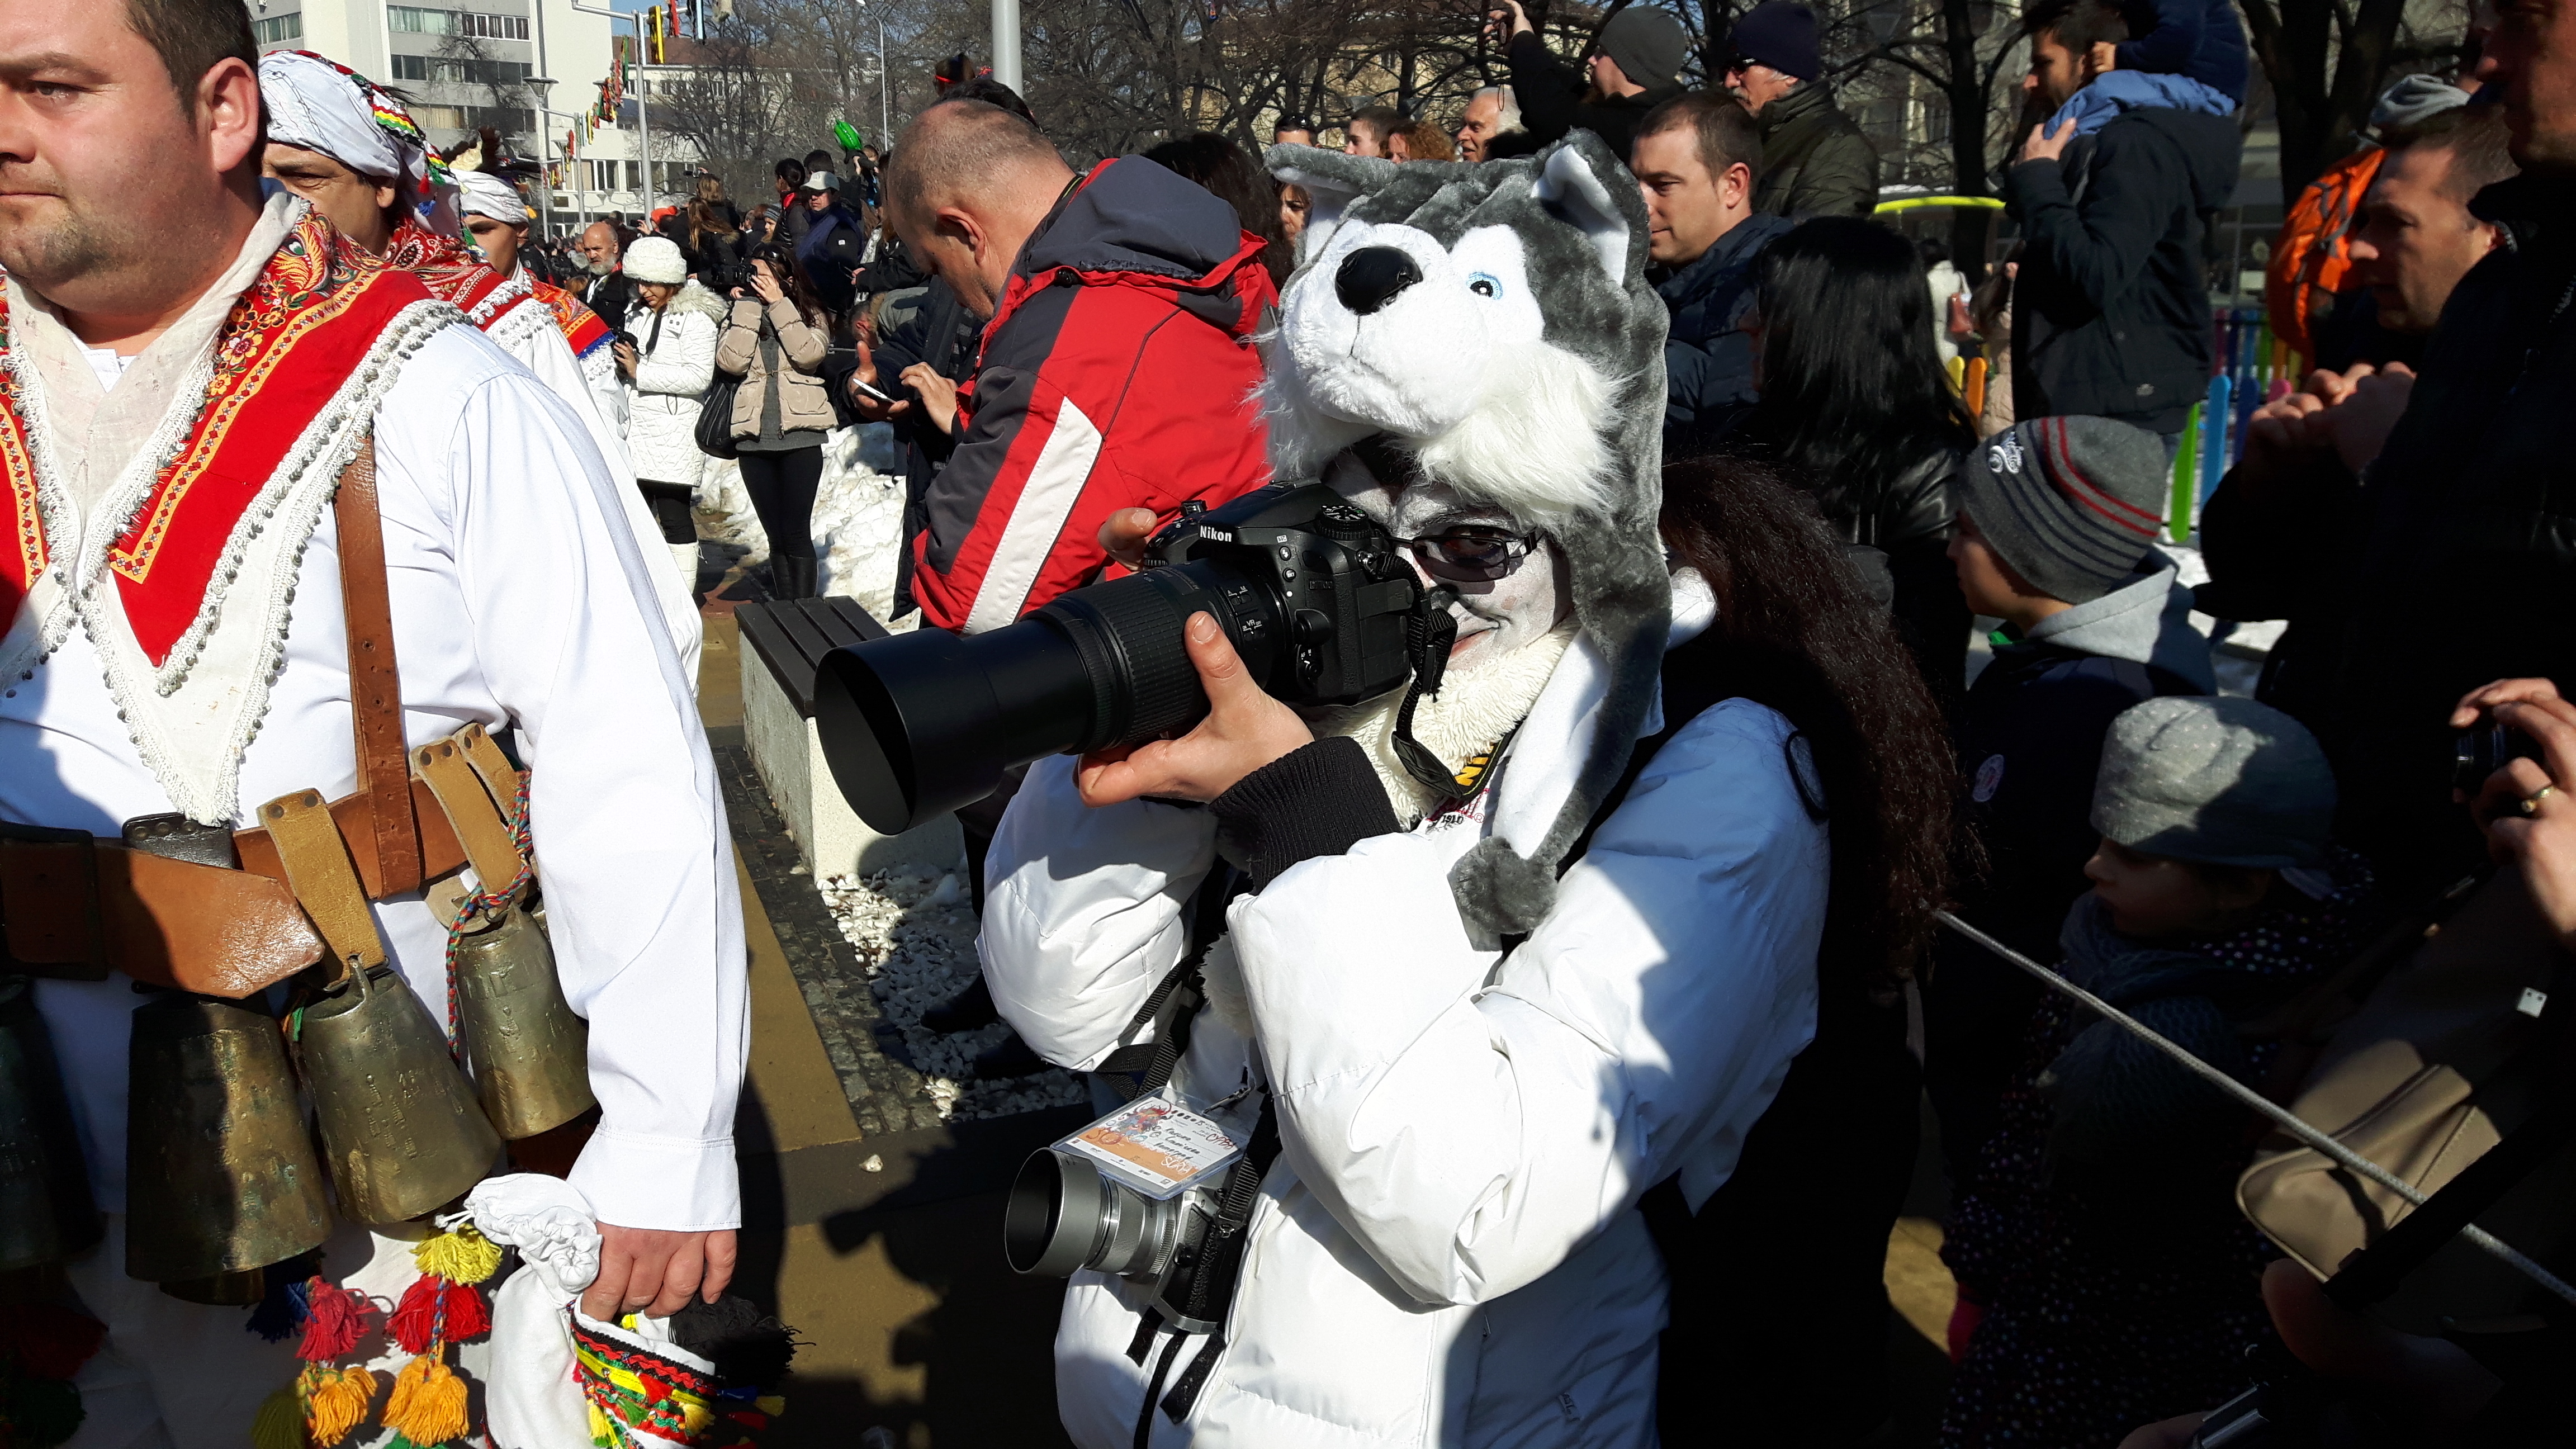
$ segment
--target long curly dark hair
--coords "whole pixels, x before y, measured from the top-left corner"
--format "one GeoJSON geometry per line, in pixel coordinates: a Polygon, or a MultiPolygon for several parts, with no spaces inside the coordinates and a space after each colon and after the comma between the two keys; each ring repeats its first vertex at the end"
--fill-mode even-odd
{"type": "Polygon", "coordinates": [[[1962,452],[1975,442],[1973,425],[1947,378],[1937,352],[1928,282],[1916,248],[1904,236],[1875,223],[1842,216],[1807,220],[1774,242],[1761,257],[1757,301],[1761,322],[1761,398],[1742,426],[1737,450],[1782,465],[1815,492],[1828,517],[1838,521],[1874,511],[1889,483],[1936,451],[1962,452]]]}
{"type": "Polygon", "coordinates": [[[1661,530],[1676,563],[1696,570],[1715,594],[1716,620],[1692,653],[1719,697],[1747,698],[1782,713],[1808,744],[1823,798],[1810,804],[1828,823],[1831,860],[1827,921],[1820,953],[1820,980],[1831,985],[1878,984],[1907,973],[1933,931],[1932,912],[1948,903],[1956,852],[1957,773],[1941,712],[1886,612],[1869,597],[1813,500],[1758,463],[1716,457],[1666,466],[1661,530]]]}

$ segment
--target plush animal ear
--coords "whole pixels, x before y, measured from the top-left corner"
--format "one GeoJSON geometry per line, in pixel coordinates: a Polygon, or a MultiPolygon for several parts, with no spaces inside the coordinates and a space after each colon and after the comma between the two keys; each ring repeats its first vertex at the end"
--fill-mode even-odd
{"type": "Polygon", "coordinates": [[[1276,180],[1305,187],[1310,199],[1309,218],[1299,241],[1297,261],[1301,265],[1324,250],[1355,201],[1374,192],[1396,176],[1395,163],[1379,158],[1357,157],[1318,148],[1275,144],[1265,155],[1266,164],[1276,180]]]}
{"type": "MultiPolygon", "coordinates": [[[[1632,226],[1591,158],[1574,138],[1590,134],[1579,131],[1547,153],[1540,174],[1533,183],[1532,194],[1555,214],[1580,229],[1592,244],[1614,288],[1626,286],[1632,226]]],[[[1591,150],[1606,150],[1596,143],[1591,150]]]]}

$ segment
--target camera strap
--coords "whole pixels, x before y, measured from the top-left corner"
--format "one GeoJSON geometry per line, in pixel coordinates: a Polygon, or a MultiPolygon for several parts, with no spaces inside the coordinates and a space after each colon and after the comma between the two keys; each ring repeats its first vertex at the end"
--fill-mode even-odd
{"type": "Polygon", "coordinates": [[[1167,1084],[1189,1044],[1193,1023],[1206,998],[1200,973],[1209,950],[1224,930],[1224,908],[1250,881],[1221,861],[1214,864],[1192,899],[1191,950],[1160,980],[1131,1020],[1129,1032],[1142,1029],[1170,1006],[1172,1021],[1153,1041],[1130,1044],[1108,1054],[1094,1070],[1094,1075],[1110,1077],[1110,1084],[1126,1102],[1159,1090],[1167,1084]]]}
{"type": "Polygon", "coordinates": [[[1501,745],[1455,770],[1414,737],[1411,726],[1420,699],[1439,693],[1456,636],[1456,621],[1448,608],[1458,595],[1444,585],[1422,592],[1406,621],[1407,651],[1413,675],[1390,737],[1396,756],[1412,779],[1454,803],[1473,798],[1490,776],[1490,761],[1501,754],[1501,745]]]}

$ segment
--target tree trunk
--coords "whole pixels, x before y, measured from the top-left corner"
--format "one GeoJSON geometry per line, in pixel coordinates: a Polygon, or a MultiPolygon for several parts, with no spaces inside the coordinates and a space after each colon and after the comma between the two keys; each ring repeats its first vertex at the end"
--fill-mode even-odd
{"type": "Polygon", "coordinates": [[[2292,203],[2325,167],[2352,151],[2381,85],[2403,10],[2402,0],[2361,0],[2350,36],[2337,55],[2330,80],[2328,58],[2334,23],[2332,0],[2280,0],[2277,11],[2268,0],[2242,0],[2255,56],[2274,92],[2281,142],[2283,204],[2292,203]]]}
{"type": "MultiPolygon", "coordinates": [[[[1983,196],[1991,193],[1987,173],[1987,103],[1976,54],[1977,37],[1972,0],[1942,0],[1942,20],[1948,79],[1943,89],[1950,116],[1953,193],[1964,196],[1983,196]]],[[[1951,249],[1954,263],[1973,285],[1983,280],[1986,266],[1985,241],[1993,222],[1986,208],[1953,207],[1951,249]]]]}

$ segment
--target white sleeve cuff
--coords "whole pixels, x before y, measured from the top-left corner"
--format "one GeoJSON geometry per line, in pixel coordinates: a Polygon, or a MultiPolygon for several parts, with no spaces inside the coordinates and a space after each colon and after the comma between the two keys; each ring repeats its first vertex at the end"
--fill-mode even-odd
{"type": "Polygon", "coordinates": [[[590,1201],[600,1221],[626,1227],[678,1231],[703,1231],[738,1228],[741,1224],[739,1180],[731,1138],[699,1140],[622,1133],[603,1125],[589,1140],[572,1171],[570,1181],[590,1201]]]}

